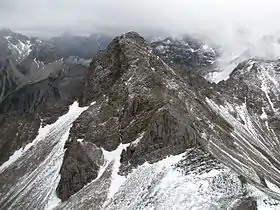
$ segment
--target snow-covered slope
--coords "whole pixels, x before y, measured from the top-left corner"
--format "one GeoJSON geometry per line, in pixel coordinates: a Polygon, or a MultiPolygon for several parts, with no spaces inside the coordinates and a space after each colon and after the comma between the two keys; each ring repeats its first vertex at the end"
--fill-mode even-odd
{"type": "Polygon", "coordinates": [[[25,42],[20,41],[22,40],[17,40],[17,43],[13,44],[11,40],[12,40],[13,37],[9,36],[6,37],[5,37],[8,42],[8,46],[9,48],[12,52],[18,62],[24,59],[29,55],[32,50],[33,49],[31,49],[33,45],[30,40],[26,40],[25,42]]]}
{"type": "Polygon", "coordinates": [[[222,43],[221,48],[221,56],[216,60],[217,64],[217,68],[216,68],[215,72],[211,72],[205,77],[211,81],[217,83],[223,80],[227,80],[232,72],[237,66],[240,63],[250,59],[276,60],[280,58],[280,45],[279,41],[277,37],[269,36],[265,36],[260,39],[254,40],[242,40],[244,41],[236,40],[231,40],[232,43],[235,43],[236,46],[232,46],[229,44],[222,43]]]}
{"type": "Polygon", "coordinates": [[[221,89],[217,91],[221,91],[225,88],[229,90],[226,95],[220,96],[219,102],[215,102],[211,99],[206,99],[207,102],[214,111],[225,119],[232,127],[233,131],[229,133],[229,137],[222,142],[217,142],[209,136],[205,138],[210,142],[210,150],[217,154],[217,157],[230,165],[240,173],[247,177],[253,182],[262,187],[274,196],[279,197],[280,195],[277,189],[280,185],[279,178],[280,173],[279,139],[279,103],[278,99],[280,94],[279,87],[279,61],[249,60],[240,64],[233,72],[228,80],[219,84],[221,89]],[[272,181],[277,188],[271,187],[270,182],[272,181]]]}
{"type": "Polygon", "coordinates": [[[68,113],[61,117],[53,124],[40,128],[38,136],[34,139],[32,143],[14,153],[6,163],[2,164],[0,178],[1,182],[0,189],[0,205],[2,209],[52,209],[59,200],[55,194],[56,186],[59,180],[59,172],[63,159],[65,142],[68,138],[69,132],[72,124],[75,120],[86,108],[80,108],[77,102],[71,105],[68,113]]]}

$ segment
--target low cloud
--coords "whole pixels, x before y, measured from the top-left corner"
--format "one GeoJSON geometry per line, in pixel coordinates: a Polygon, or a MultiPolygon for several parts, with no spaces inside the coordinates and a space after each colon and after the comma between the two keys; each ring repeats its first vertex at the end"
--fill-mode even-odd
{"type": "Polygon", "coordinates": [[[280,37],[280,12],[280,2],[276,0],[140,0],[58,0],[24,0],[10,0],[0,2],[0,27],[6,27],[29,34],[52,36],[60,34],[67,31],[75,34],[87,34],[96,32],[119,33],[129,30],[133,30],[148,34],[158,33],[159,34],[163,31],[176,36],[186,33],[194,34],[201,37],[213,40],[214,42],[223,46],[228,54],[241,52],[249,46],[254,46],[266,35],[272,35],[277,38],[280,37]]]}
{"type": "Polygon", "coordinates": [[[13,28],[19,30],[30,30],[34,31],[39,30],[69,30],[79,32],[90,32],[94,30],[105,28],[117,28],[141,30],[145,29],[149,30],[156,29],[160,30],[164,29],[171,33],[194,32],[198,32],[202,30],[221,30],[225,27],[232,27],[241,26],[256,30],[261,29],[270,30],[280,28],[277,23],[280,18],[280,3],[275,0],[229,0],[225,1],[221,0],[194,0],[190,1],[182,0],[107,0],[39,0],[13,0],[9,1],[2,1],[0,4],[0,15],[1,19],[0,26],[13,28]]]}

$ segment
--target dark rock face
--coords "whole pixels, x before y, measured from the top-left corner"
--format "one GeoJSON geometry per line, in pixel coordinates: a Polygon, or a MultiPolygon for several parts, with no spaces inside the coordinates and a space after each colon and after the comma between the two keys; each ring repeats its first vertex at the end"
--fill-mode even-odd
{"type": "MultiPolygon", "coordinates": [[[[151,153],[151,159],[154,159],[152,153],[158,153],[158,156],[162,158],[173,149],[168,150],[166,147],[170,146],[170,139],[177,139],[172,144],[176,145],[181,150],[175,152],[176,154],[195,144],[195,138],[190,130],[184,125],[185,121],[181,113],[185,107],[181,105],[177,98],[174,104],[178,105],[178,110],[174,109],[172,102],[172,91],[165,87],[168,79],[172,84],[172,77],[176,77],[175,72],[167,66],[164,62],[151,52],[151,48],[146,43],[144,39],[135,33],[131,32],[115,39],[109,46],[106,52],[102,53],[95,64],[94,62],[88,72],[83,95],[81,101],[86,104],[95,100],[100,104],[100,110],[95,120],[84,126],[89,126],[76,132],[75,124],[73,130],[74,133],[82,133],[86,130],[85,139],[109,150],[114,150],[119,145],[120,141],[125,144],[130,143],[137,139],[140,133],[145,132],[142,145],[150,145],[150,148],[143,148],[136,151],[137,155],[144,154],[149,157],[149,149],[151,153]],[[162,154],[155,152],[156,148],[166,150],[162,154]],[[164,110],[159,111],[160,107],[164,110]],[[155,69],[159,69],[158,73],[155,69]]],[[[90,114],[86,112],[79,118],[81,119],[90,114]]],[[[141,162],[148,160],[144,158],[141,162]]]]}
{"type": "Polygon", "coordinates": [[[165,61],[171,66],[175,66],[180,67],[182,71],[195,71],[203,75],[211,72],[211,68],[213,70],[215,66],[215,61],[219,56],[219,49],[215,46],[210,47],[207,43],[203,43],[202,41],[194,39],[190,37],[186,36],[185,38],[179,39],[167,38],[163,40],[154,42],[151,45],[157,54],[165,61]]]}
{"type": "Polygon", "coordinates": [[[83,75],[86,69],[86,66],[73,64],[74,65],[69,65],[69,68],[63,71],[56,74],[52,75],[45,79],[35,83],[28,84],[17,89],[10,93],[0,104],[0,112],[5,113],[9,112],[32,113],[39,112],[42,119],[45,123],[49,123],[53,122],[63,113],[68,110],[68,106],[72,103],[74,99],[78,97],[80,90],[82,86],[82,81],[83,75]],[[53,115],[52,118],[54,119],[50,119],[51,115],[53,115]]]}
{"type": "MultiPolygon", "coordinates": [[[[134,168],[142,164],[147,161],[151,163],[158,161],[169,155],[174,155],[182,153],[187,149],[199,145],[198,140],[200,137],[197,130],[194,126],[195,119],[191,114],[191,107],[198,106],[197,101],[193,102],[194,90],[195,90],[186,78],[182,78],[179,73],[171,68],[156,55],[152,53],[152,48],[146,43],[144,39],[134,32],[131,32],[114,39],[105,52],[100,53],[92,64],[85,76],[83,93],[80,99],[82,104],[87,105],[94,101],[96,102],[78,118],[71,129],[70,138],[74,141],[78,139],[83,139],[109,151],[115,150],[121,143],[131,145],[122,151],[120,173],[126,174],[134,168]]],[[[208,83],[202,79],[199,84],[207,85],[208,83]]],[[[220,123],[223,124],[222,118],[220,123]]],[[[68,150],[70,151],[71,145],[68,150]]]]}
{"type": "Polygon", "coordinates": [[[122,166],[122,170],[137,166],[142,164],[147,161],[151,163],[155,162],[164,158],[169,154],[175,155],[184,152],[187,148],[191,148],[192,146],[196,145],[196,140],[195,131],[189,127],[185,126],[185,119],[181,118],[181,116],[172,115],[168,110],[161,110],[156,113],[150,121],[148,126],[146,127],[145,132],[142,137],[136,142],[132,143],[122,154],[121,159],[122,166]]]}
{"type": "Polygon", "coordinates": [[[31,114],[18,114],[4,114],[0,115],[0,128],[1,126],[0,133],[0,165],[6,161],[12,155],[14,151],[24,146],[33,140],[37,135],[40,124],[40,120],[38,116],[31,114]]]}
{"type": "Polygon", "coordinates": [[[246,198],[248,199],[245,199],[237,204],[234,208],[233,206],[233,210],[255,210],[259,209],[257,207],[257,203],[254,199],[250,198],[246,198]]]}
{"type": "Polygon", "coordinates": [[[0,126],[3,133],[0,138],[0,163],[4,162],[16,150],[24,146],[36,137],[41,121],[43,126],[54,122],[62,115],[68,111],[69,106],[79,95],[82,85],[82,81],[84,74],[88,67],[88,61],[75,57],[63,57],[64,55],[60,50],[53,45],[44,42],[35,38],[29,37],[7,30],[0,30],[0,117],[2,122],[0,126]]]}
{"type": "MultiPolygon", "coordinates": [[[[272,109],[276,109],[278,104],[274,97],[277,89],[272,88],[268,96],[260,92],[264,85],[259,84],[263,75],[258,73],[262,70],[252,67],[248,74],[246,73],[249,66],[242,64],[235,70],[227,81],[217,84],[211,84],[194,72],[187,72],[183,73],[176,67],[172,68],[165,63],[160,57],[153,53],[152,48],[136,32],[130,32],[114,39],[105,51],[100,53],[94,60],[86,74],[84,82],[83,92],[80,98],[80,102],[85,105],[96,102],[80,116],[74,124],[70,134],[70,140],[83,139],[109,151],[113,151],[121,144],[128,144],[127,148],[123,150],[121,157],[121,164],[119,173],[124,175],[129,173],[134,168],[146,162],[153,163],[162,159],[169,155],[179,154],[193,147],[201,147],[219,160],[229,165],[246,178],[254,182],[258,179],[264,180],[257,184],[266,188],[265,179],[260,169],[249,162],[248,168],[239,166],[236,162],[230,160],[229,155],[239,160],[244,164],[248,164],[248,159],[242,157],[242,150],[261,164],[266,164],[250,150],[259,152],[269,159],[271,164],[278,168],[277,160],[279,156],[270,157],[269,152],[259,146],[255,135],[264,140],[262,143],[267,144],[273,133],[261,134],[266,128],[257,127],[257,134],[252,134],[246,126],[250,123],[255,126],[260,126],[257,121],[249,121],[242,113],[251,119],[258,119],[262,113],[262,108],[273,103],[272,109]],[[252,167],[255,171],[256,177],[250,177],[252,167]],[[244,147],[243,140],[247,146],[246,141],[251,142],[249,147],[244,147]],[[251,79],[257,83],[250,85],[251,79]],[[248,110],[248,116],[244,111],[248,110]],[[247,106],[243,110],[242,106],[247,106]],[[231,105],[237,108],[231,108],[231,105]]],[[[270,128],[277,129],[277,116],[267,117],[270,128]]],[[[272,111],[266,109],[267,116],[272,111]]],[[[275,172],[273,180],[278,180],[275,172]]],[[[275,130],[275,136],[279,132],[275,130]]],[[[268,84],[273,85],[271,80],[268,84]]]]}
{"type": "Polygon", "coordinates": [[[79,142],[73,141],[75,142],[71,142],[65,154],[63,164],[60,171],[61,177],[57,190],[57,195],[64,201],[68,199],[72,195],[79,191],[83,186],[87,184],[98,176],[99,167],[104,164],[104,160],[103,156],[102,151],[91,143],[87,142],[79,142]]]}

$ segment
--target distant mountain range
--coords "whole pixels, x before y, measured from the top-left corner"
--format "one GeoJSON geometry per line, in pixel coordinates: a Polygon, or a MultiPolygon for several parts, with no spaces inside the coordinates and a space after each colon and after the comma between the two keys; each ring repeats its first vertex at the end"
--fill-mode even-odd
{"type": "MultiPolygon", "coordinates": [[[[15,110],[27,111],[34,110],[42,101],[46,100],[46,94],[53,89],[44,86],[43,90],[40,86],[40,94],[36,91],[32,95],[32,101],[22,102],[25,98],[18,99],[18,92],[25,92],[27,88],[29,93],[30,89],[38,88],[42,83],[51,78],[55,78],[52,84],[56,86],[61,84],[58,79],[66,78],[71,70],[73,75],[80,74],[88,68],[89,64],[98,51],[105,49],[112,38],[109,35],[95,34],[88,36],[76,36],[66,33],[61,36],[52,38],[45,40],[33,37],[28,37],[22,34],[14,32],[8,29],[1,29],[0,35],[0,111],[5,112],[9,110],[15,110]],[[36,92],[37,95],[33,97],[36,92]],[[76,67],[79,71],[75,70],[76,67]],[[17,98],[15,102],[14,98],[17,98]]],[[[217,51],[206,44],[202,42],[188,37],[184,39],[179,40],[168,38],[152,42],[153,51],[171,65],[173,63],[182,67],[183,71],[190,70],[200,71],[206,74],[208,70],[215,66],[215,60],[218,56],[217,51]]],[[[64,96],[59,93],[59,97],[66,100],[69,96],[64,96]]]]}

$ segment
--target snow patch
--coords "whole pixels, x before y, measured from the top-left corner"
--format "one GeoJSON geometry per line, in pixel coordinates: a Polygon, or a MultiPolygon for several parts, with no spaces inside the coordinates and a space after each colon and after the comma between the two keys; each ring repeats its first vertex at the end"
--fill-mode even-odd
{"type": "MultiPolygon", "coordinates": [[[[25,203],[25,207],[28,209],[32,209],[36,206],[41,206],[47,209],[52,209],[61,202],[56,195],[56,188],[59,182],[60,178],[59,172],[63,161],[65,143],[68,138],[72,124],[79,116],[84,111],[89,107],[79,107],[77,102],[74,102],[69,108],[68,113],[62,116],[54,123],[41,128],[37,137],[32,143],[33,149],[31,147],[27,147],[24,151],[13,163],[9,162],[6,166],[11,166],[16,164],[17,168],[16,170],[27,170],[25,175],[22,177],[18,177],[17,185],[10,187],[4,195],[0,197],[0,203],[4,201],[7,203],[13,201],[11,208],[15,207],[18,203],[25,203]],[[45,149],[49,149],[50,151],[42,162],[35,162],[41,157],[43,152],[45,149]],[[35,168],[29,172],[29,167],[35,168]]],[[[6,168],[4,169],[15,170],[10,168],[6,168]]]]}
{"type": "Polygon", "coordinates": [[[175,89],[175,90],[179,89],[179,85],[174,81],[172,80],[166,80],[165,79],[167,88],[171,89],[175,89]]]}
{"type": "Polygon", "coordinates": [[[182,155],[170,156],[156,163],[152,164],[146,163],[133,170],[119,190],[108,205],[103,208],[107,210],[120,209],[126,210],[133,209],[174,209],[178,210],[189,209],[220,209],[220,201],[226,199],[231,199],[241,191],[241,184],[237,177],[228,170],[222,170],[214,169],[204,173],[200,174],[193,172],[186,174],[176,167],[175,165],[181,161],[185,154],[180,154],[182,155]],[[224,177],[228,177],[225,182],[224,177]]]}
{"type": "Polygon", "coordinates": [[[279,201],[277,201],[273,199],[268,196],[263,192],[258,189],[252,185],[247,185],[246,187],[249,193],[249,196],[253,197],[257,202],[257,204],[258,210],[278,210],[280,209],[280,205],[279,201]]]}
{"type": "MultiPolygon", "coordinates": [[[[114,163],[112,175],[111,179],[111,183],[107,197],[107,199],[109,199],[113,197],[116,192],[117,192],[121,185],[125,182],[126,178],[123,176],[121,176],[118,174],[120,165],[121,165],[120,160],[122,151],[128,147],[130,145],[128,144],[120,144],[117,149],[111,152],[105,151],[107,150],[102,149],[104,157],[105,161],[106,159],[107,164],[111,163],[113,161],[114,163]]],[[[105,166],[104,168],[106,168],[105,166]]]]}
{"type": "Polygon", "coordinates": [[[136,146],[137,146],[137,145],[143,137],[145,133],[146,132],[142,132],[138,138],[134,141],[131,143],[131,145],[136,146]]]}
{"type": "Polygon", "coordinates": [[[77,139],[77,142],[81,143],[85,140],[82,139],[77,139]]]}
{"type": "Polygon", "coordinates": [[[269,181],[270,180],[265,179],[265,181],[268,187],[269,188],[273,191],[279,193],[280,195],[280,188],[278,187],[274,184],[269,181]]]}
{"type": "Polygon", "coordinates": [[[90,106],[92,106],[96,104],[96,101],[95,101],[91,103],[90,106]]]}
{"type": "Polygon", "coordinates": [[[268,118],[268,117],[265,111],[264,107],[262,107],[262,115],[261,113],[260,118],[263,120],[267,120],[268,118]]]}
{"type": "Polygon", "coordinates": [[[271,99],[269,95],[268,89],[269,91],[269,89],[266,83],[264,83],[266,82],[262,80],[262,84],[261,88],[262,90],[265,94],[268,101],[271,107],[274,112],[277,110],[275,109],[271,99]]]}
{"type": "Polygon", "coordinates": [[[32,50],[33,43],[32,45],[29,40],[25,41],[27,42],[25,43],[20,40],[19,39],[17,44],[15,44],[11,43],[9,39],[7,39],[8,43],[8,46],[10,50],[12,50],[17,56],[19,61],[20,60],[21,60],[25,58],[29,55],[32,50]]]}
{"type": "Polygon", "coordinates": [[[30,143],[25,146],[20,148],[21,149],[16,150],[13,155],[9,157],[9,160],[3,163],[0,168],[0,173],[4,171],[4,170],[15,162],[27,151],[40,141],[44,139],[44,138],[50,130],[52,127],[52,125],[48,125],[44,127],[41,125],[38,131],[38,134],[36,138],[30,143]]]}

